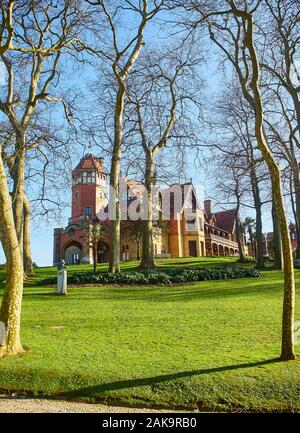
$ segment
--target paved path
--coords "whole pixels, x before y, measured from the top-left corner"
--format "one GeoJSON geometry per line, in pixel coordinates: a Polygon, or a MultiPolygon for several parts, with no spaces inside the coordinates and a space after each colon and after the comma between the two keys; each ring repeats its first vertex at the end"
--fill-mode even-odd
{"type": "Polygon", "coordinates": [[[98,404],[93,404],[53,400],[39,399],[20,397],[12,397],[0,395],[0,413],[74,413],[127,413],[150,412],[161,412],[163,411],[138,408],[130,408],[109,406],[98,404]]]}

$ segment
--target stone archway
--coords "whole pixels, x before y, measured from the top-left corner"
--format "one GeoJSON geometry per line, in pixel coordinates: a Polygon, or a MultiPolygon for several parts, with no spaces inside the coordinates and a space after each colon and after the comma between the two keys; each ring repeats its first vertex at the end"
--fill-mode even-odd
{"type": "Polygon", "coordinates": [[[218,256],[219,254],[218,249],[218,245],[215,243],[213,243],[212,246],[212,255],[214,256],[218,256]]]}
{"type": "Polygon", "coordinates": [[[224,254],[225,256],[229,256],[229,249],[226,245],[224,249],[224,254]]]}
{"type": "Polygon", "coordinates": [[[224,256],[224,249],[223,245],[220,244],[219,247],[219,256],[224,256]]]}
{"type": "Polygon", "coordinates": [[[64,246],[64,259],[67,265],[78,264],[80,264],[82,257],[82,245],[77,241],[71,241],[64,246]]]}
{"type": "Polygon", "coordinates": [[[234,249],[232,248],[230,248],[230,256],[234,256],[235,252],[234,254],[234,249]]]}

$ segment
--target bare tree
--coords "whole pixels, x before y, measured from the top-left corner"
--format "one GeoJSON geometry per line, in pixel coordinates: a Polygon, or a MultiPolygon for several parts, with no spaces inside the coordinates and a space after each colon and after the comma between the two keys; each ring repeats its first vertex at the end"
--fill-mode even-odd
{"type": "Polygon", "coordinates": [[[101,21],[107,30],[103,36],[105,46],[103,45],[97,48],[97,53],[108,62],[111,67],[116,87],[114,106],[114,136],[111,155],[110,180],[110,199],[111,221],[110,229],[111,241],[111,250],[109,268],[110,272],[120,272],[120,214],[119,181],[121,166],[123,138],[123,128],[125,100],[127,90],[126,86],[128,78],[139,56],[141,50],[144,45],[144,33],[147,26],[165,6],[165,0],[155,1],[157,0],[143,0],[138,2],[134,2],[127,0],[122,0],[112,3],[112,2],[100,0],[85,0],[91,5],[95,6],[101,15],[101,21]],[[124,20],[128,20],[128,16],[130,16],[130,31],[128,28],[128,23],[124,24],[124,20]]]}
{"type": "MultiPolygon", "coordinates": [[[[155,267],[153,244],[153,187],[156,180],[156,172],[155,163],[160,152],[168,147],[175,150],[182,146],[184,138],[188,147],[189,138],[184,123],[191,125],[191,119],[188,119],[188,103],[193,102],[199,95],[196,83],[196,79],[193,68],[199,59],[195,60],[195,53],[192,52],[191,47],[181,44],[179,48],[175,46],[169,48],[169,52],[155,51],[148,51],[144,57],[138,62],[140,73],[130,84],[129,91],[129,103],[133,106],[136,113],[136,125],[135,129],[138,133],[141,146],[145,156],[144,181],[146,192],[144,224],[142,248],[141,267],[147,269],[155,267]],[[193,75],[195,79],[193,86],[190,85],[193,75]]],[[[192,136],[192,127],[189,132],[192,136]]]]}
{"type": "MultiPolygon", "coordinates": [[[[257,268],[264,268],[264,255],[263,253],[264,245],[262,229],[262,207],[266,200],[262,198],[261,183],[266,179],[266,165],[262,163],[260,154],[258,154],[254,126],[255,128],[254,117],[250,107],[245,105],[243,96],[238,88],[233,84],[229,84],[229,89],[220,96],[220,101],[217,101],[217,116],[216,120],[213,124],[213,128],[217,137],[217,141],[213,140],[212,147],[225,155],[225,159],[228,158],[235,161],[235,166],[244,172],[245,177],[249,180],[249,189],[252,193],[253,201],[256,217],[256,250],[257,268]]],[[[251,207],[250,202],[247,206],[251,207]]]]}
{"type": "Polygon", "coordinates": [[[2,6],[2,40],[7,34],[6,49],[2,49],[1,57],[7,72],[6,96],[0,101],[0,109],[6,117],[12,128],[14,136],[13,146],[1,147],[0,152],[0,176],[1,180],[0,207],[1,214],[0,231],[0,236],[7,262],[7,280],[0,311],[1,337],[0,356],[19,353],[23,350],[20,340],[20,324],[23,282],[23,246],[24,224],[24,203],[26,152],[36,146],[27,142],[27,135],[34,114],[39,103],[47,101],[64,103],[61,97],[50,96],[49,89],[56,75],[58,65],[62,50],[66,47],[72,46],[77,40],[78,23],[80,23],[80,14],[74,15],[74,8],[77,8],[77,2],[72,5],[69,1],[59,1],[46,4],[39,2],[27,4],[16,5],[12,2],[8,2],[7,10],[2,6]],[[16,92],[16,82],[15,77],[24,77],[29,69],[29,78],[26,90],[21,86],[16,92]],[[13,182],[12,196],[10,197],[8,181],[4,166],[3,161],[9,161],[8,165],[13,182]],[[23,74],[19,73],[23,67],[23,74]],[[15,6],[13,14],[11,9],[15,6]]]}
{"type": "Polygon", "coordinates": [[[283,198],[280,168],[269,145],[265,130],[265,113],[261,89],[261,67],[255,44],[257,36],[254,17],[262,4],[262,0],[239,1],[229,0],[221,0],[217,3],[208,1],[198,1],[180,2],[182,7],[198,15],[198,19],[189,18],[187,25],[194,30],[201,24],[206,23],[210,38],[223,54],[237,75],[245,101],[252,108],[255,119],[255,134],[258,147],[267,166],[271,177],[274,199],[280,227],[283,249],[284,275],[284,296],[282,322],[282,337],[281,360],[295,359],[293,336],[295,296],[295,287],[292,251],[288,224],[286,216],[283,198]]]}
{"type": "MultiPolygon", "coordinates": [[[[7,274],[5,287],[0,312],[0,357],[7,355],[13,355],[23,351],[20,339],[20,326],[21,304],[23,285],[23,271],[22,258],[17,236],[14,226],[14,219],[11,198],[2,157],[2,148],[0,144],[0,240],[4,250],[7,266],[6,270],[7,274]]],[[[14,2],[10,1],[6,7],[2,4],[2,17],[0,27],[1,34],[0,45],[0,51],[1,55],[8,51],[11,45],[13,33],[12,22],[12,14],[14,2]]]]}

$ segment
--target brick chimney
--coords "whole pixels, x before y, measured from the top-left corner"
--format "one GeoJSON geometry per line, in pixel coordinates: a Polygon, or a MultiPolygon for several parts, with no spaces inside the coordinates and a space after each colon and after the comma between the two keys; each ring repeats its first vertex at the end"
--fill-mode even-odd
{"type": "Polygon", "coordinates": [[[205,212],[209,218],[211,215],[211,200],[207,199],[205,200],[204,201],[204,208],[205,212]]]}

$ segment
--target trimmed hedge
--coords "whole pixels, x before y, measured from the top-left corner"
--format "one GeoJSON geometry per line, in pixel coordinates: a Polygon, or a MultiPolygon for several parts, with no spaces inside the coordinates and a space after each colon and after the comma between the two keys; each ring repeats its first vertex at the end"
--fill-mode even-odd
{"type": "Polygon", "coordinates": [[[115,274],[106,272],[90,273],[77,273],[72,275],[69,279],[70,283],[83,284],[144,284],[165,285],[169,285],[173,283],[184,283],[211,280],[218,280],[242,278],[251,278],[261,276],[260,272],[255,269],[248,269],[240,267],[227,267],[211,268],[194,268],[159,271],[155,270],[147,271],[139,271],[123,272],[115,274]]]}

